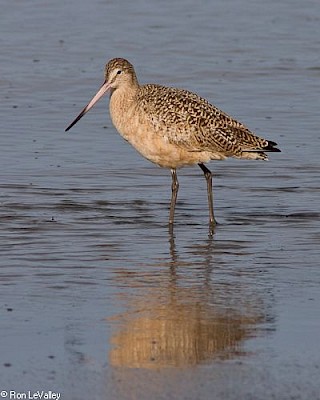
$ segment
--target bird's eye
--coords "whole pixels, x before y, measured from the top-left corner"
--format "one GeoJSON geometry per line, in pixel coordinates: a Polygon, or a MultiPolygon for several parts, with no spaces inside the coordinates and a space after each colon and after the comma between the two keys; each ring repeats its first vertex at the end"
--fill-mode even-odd
{"type": "Polygon", "coordinates": [[[123,71],[119,70],[118,69],[117,74],[121,74],[121,72],[123,71]]]}

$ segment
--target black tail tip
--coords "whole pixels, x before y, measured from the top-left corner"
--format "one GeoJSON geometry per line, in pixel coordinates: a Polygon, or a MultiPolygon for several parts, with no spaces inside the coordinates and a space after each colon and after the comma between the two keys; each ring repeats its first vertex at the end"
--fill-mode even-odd
{"type": "Polygon", "coordinates": [[[269,141],[268,142],[267,146],[263,149],[264,151],[275,152],[281,152],[281,150],[275,146],[277,146],[277,143],[272,141],[267,140],[269,141]]]}

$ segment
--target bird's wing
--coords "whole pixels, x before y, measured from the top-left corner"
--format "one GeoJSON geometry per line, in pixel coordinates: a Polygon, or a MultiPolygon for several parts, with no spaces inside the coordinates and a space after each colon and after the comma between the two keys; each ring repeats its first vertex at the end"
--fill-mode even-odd
{"type": "Polygon", "coordinates": [[[236,154],[246,150],[262,149],[267,145],[267,141],[251,133],[247,127],[220,110],[201,97],[193,93],[186,90],[165,87],[157,85],[145,85],[140,92],[139,106],[143,109],[145,117],[152,126],[154,131],[166,137],[169,142],[185,148],[191,151],[218,151],[226,154],[231,153],[236,154]]]}

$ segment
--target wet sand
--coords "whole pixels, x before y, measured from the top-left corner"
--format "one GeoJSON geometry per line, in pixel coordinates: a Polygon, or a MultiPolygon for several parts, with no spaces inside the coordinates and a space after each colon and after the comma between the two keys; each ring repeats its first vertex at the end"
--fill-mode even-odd
{"type": "Polygon", "coordinates": [[[1,41],[1,84],[0,273],[1,334],[0,391],[33,392],[40,390],[61,392],[61,399],[277,399],[320,399],[320,360],[319,337],[320,282],[319,129],[320,62],[318,58],[320,5],[315,1],[252,2],[248,0],[216,3],[169,2],[158,8],[154,2],[70,2],[8,2],[2,6],[1,41]],[[277,142],[283,153],[272,154],[268,162],[230,160],[208,164],[214,173],[215,212],[219,224],[212,239],[208,237],[205,181],[199,167],[179,171],[180,186],[174,235],[170,237],[167,226],[171,173],[146,162],[115,132],[107,111],[107,100],[96,106],[68,135],[63,131],[101,85],[104,62],[118,55],[132,60],[141,82],[154,82],[186,88],[195,91],[248,125],[255,133],[277,142]]]}

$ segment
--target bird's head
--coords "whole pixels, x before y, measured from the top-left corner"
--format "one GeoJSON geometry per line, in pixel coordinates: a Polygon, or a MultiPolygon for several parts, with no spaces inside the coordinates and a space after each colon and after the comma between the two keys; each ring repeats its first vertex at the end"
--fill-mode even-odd
{"type": "Polygon", "coordinates": [[[68,131],[74,125],[96,104],[109,90],[113,91],[119,88],[136,86],[138,84],[135,72],[133,66],[126,59],[120,58],[114,58],[108,62],[105,68],[105,80],[101,87],[91,100],[84,108],[76,118],[64,131],[68,131]]]}
{"type": "Polygon", "coordinates": [[[137,80],[135,72],[133,67],[131,63],[129,63],[126,59],[120,58],[114,58],[108,62],[105,68],[105,83],[107,83],[108,87],[112,89],[116,89],[120,87],[130,86],[136,84],[137,80]]]}

